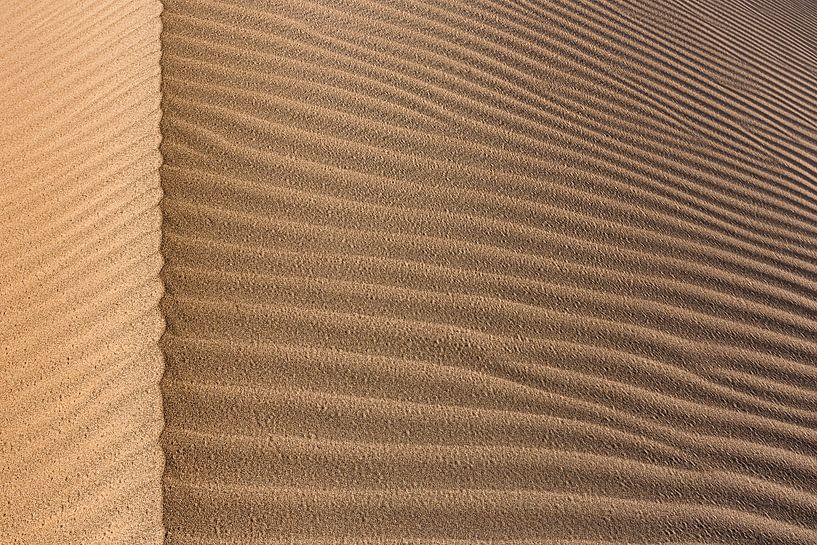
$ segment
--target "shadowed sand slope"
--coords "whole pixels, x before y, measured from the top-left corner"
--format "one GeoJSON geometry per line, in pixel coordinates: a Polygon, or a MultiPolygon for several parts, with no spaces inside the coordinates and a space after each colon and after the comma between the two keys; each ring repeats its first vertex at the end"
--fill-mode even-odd
{"type": "Polygon", "coordinates": [[[162,424],[160,391],[161,353],[157,344],[162,325],[158,304],[160,295],[159,126],[159,3],[152,1],[87,1],[0,1],[0,544],[65,544],[160,543],[163,537],[160,482],[163,464],[158,439],[162,424]]]}
{"type": "Polygon", "coordinates": [[[246,2],[166,0],[163,18],[163,182],[165,313],[165,522],[172,545],[259,543],[455,543],[500,540],[504,543],[817,543],[817,162],[817,11],[806,2],[722,1],[337,0],[246,2]]]}

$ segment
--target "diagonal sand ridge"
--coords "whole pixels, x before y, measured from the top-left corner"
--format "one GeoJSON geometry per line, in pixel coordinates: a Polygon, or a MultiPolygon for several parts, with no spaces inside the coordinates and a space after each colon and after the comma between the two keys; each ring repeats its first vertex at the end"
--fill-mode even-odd
{"type": "Polygon", "coordinates": [[[0,544],[157,543],[163,539],[160,481],[164,460],[157,442],[163,424],[159,382],[163,360],[157,344],[163,327],[158,305],[161,294],[159,143],[160,70],[159,61],[160,3],[152,1],[0,2],[0,143],[0,306],[0,385],[0,544]]]}

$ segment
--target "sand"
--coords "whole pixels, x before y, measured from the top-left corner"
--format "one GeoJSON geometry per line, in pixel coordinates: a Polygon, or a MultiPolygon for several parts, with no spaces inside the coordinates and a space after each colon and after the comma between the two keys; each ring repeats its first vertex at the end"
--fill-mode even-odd
{"type": "MultiPolygon", "coordinates": [[[[3,286],[20,301],[1,318],[22,341],[8,344],[3,372],[36,393],[9,390],[4,419],[22,421],[3,442],[5,472],[0,528],[21,542],[114,543],[162,540],[156,512],[169,545],[384,543],[608,544],[817,544],[817,10],[809,2],[758,0],[276,0],[164,0],[160,43],[150,47],[157,8],[149,2],[142,13],[107,5],[124,28],[144,28],[143,48],[104,65],[94,60],[123,34],[101,22],[71,36],[54,28],[54,39],[78,41],[61,62],[93,69],[93,77],[64,80],[69,71],[38,49],[49,25],[31,7],[15,25],[13,58],[41,79],[16,79],[3,96],[12,109],[2,135],[27,135],[4,152],[3,194],[14,206],[2,252],[22,264],[4,269],[3,286]],[[48,481],[65,473],[54,438],[81,457],[67,472],[110,475],[118,459],[135,460],[113,483],[48,481]],[[140,176],[111,141],[128,124],[128,161],[142,160],[140,176]],[[73,517],[47,516],[78,495],[85,501],[73,517]],[[137,81],[131,104],[113,98],[117,83],[137,81]],[[69,352],[131,354],[130,358],[75,359],[69,352]],[[42,471],[43,489],[31,494],[24,471],[42,471]],[[161,54],[161,126],[155,113],[158,50],[161,54]],[[161,227],[155,169],[161,151],[161,227]],[[32,202],[45,220],[30,234],[32,202]],[[164,327],[156,327],[156,300],[161,289],[164,327]],[[104,537],[98,520],[114,510],[104,537]],[[159,385],[164,425],[155,418],[159,385]],[[125,314],[142,327],[121,329],[125,314]],[[89,121],[68,114],[83,105],[89,121]],[[63,95],[41,85],[59,81],[63,95]]],[[[83,22],[108,20],[91,10],[83,22]]]]}
{"type": "Polygon", "coordinates": [[[159,63],[160,4],[152,0],[96,2],[86,1],[0,2],[0,542],[4,544],[155,544],[163,539],[160,481],[164,462],[158,439],[163,423],[159,383],[163,359],[157,345],[163,326],[158,304],[161,293],[159,145],[160,92],[159,63]]]}
{"type": "Polygon", "coordinates": [[[729,2],[541,2],[428,0],[232,2],[167,0],[163,17],[164,297],[165,515],[169,543],[471,542],[478,540],[657,543],[817,543],[817,390],[815,119],[815,12],[792,4],[729,2]]]}

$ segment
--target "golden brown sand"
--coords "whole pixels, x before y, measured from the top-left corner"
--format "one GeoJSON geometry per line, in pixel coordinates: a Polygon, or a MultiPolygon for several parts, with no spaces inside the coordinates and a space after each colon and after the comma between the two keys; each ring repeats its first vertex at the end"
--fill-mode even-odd
{"type": "Polygon", "coordinates": [[[163,156],[165,284],[165,523],[173,545],[255,543],[452,543],[494,540],[516,543],[817,543],[817,189],[815,182],[817,11],[803,3],[723,1],[340,0],[255,2],[166,0],[163,18],[163,156]]]}
{"type": "Polygon", "coordinates": [[[159,2],[153,1],[0,1],[0,544],[159,544],[163,536],[160,487],[163,459],[158,440],[162,425],[160,380],[163,361],[157,343],[163,327],[158,305],[161,293],[159,154],[159,2]]]}
{"type": "Polygon", "coordinates": [[[817,10],[812,2],[785,0],[165,0],[162,16],[162,255],[164,471],[158,454],[158,266],[158,7],[152,2],[82,2],[2,7],[3,112],[2,189],[2,379],[0,543],[154,543],[162,540],[161,511],[169,545],[396,543],[817,545],[817,10]]]}

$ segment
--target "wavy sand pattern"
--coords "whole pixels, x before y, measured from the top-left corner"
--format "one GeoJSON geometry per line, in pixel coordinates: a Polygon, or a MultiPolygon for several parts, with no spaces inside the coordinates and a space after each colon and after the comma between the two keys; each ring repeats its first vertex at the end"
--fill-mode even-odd
{"type": "Polygon", "coordinates": [[[161,293],[159,147],[160,90],[159,63],[160,3],[153,1],[80,1],[0,2],[0,256],[0,533],[0,544],[158,543],[163,537],[160,480],[164,461],[158,440],[162,425],[160,379],[163,360],[157,343],[163,326],[158,304],[161,293]]]}
{"type": "Polygon", "coordinates": [[[816,13],[802,3],[725,1],[324,0],[262,2],[167,0],[163,17],[163,185],[165,278],[165,520],[171,544],[382,542],[445,543],[499,540],[509,543],[817,543],[817,190],[816,13]]]}
{"type": "Polygon", "coordinates": [[[398,544],[611,545],[617,543],[815,545],[817,536],[817,9],[801,0],[176,0],[81,2],[0,2],[0,188],[0,380],[0,544],[167,543],[171,545],[398,544]]]}

